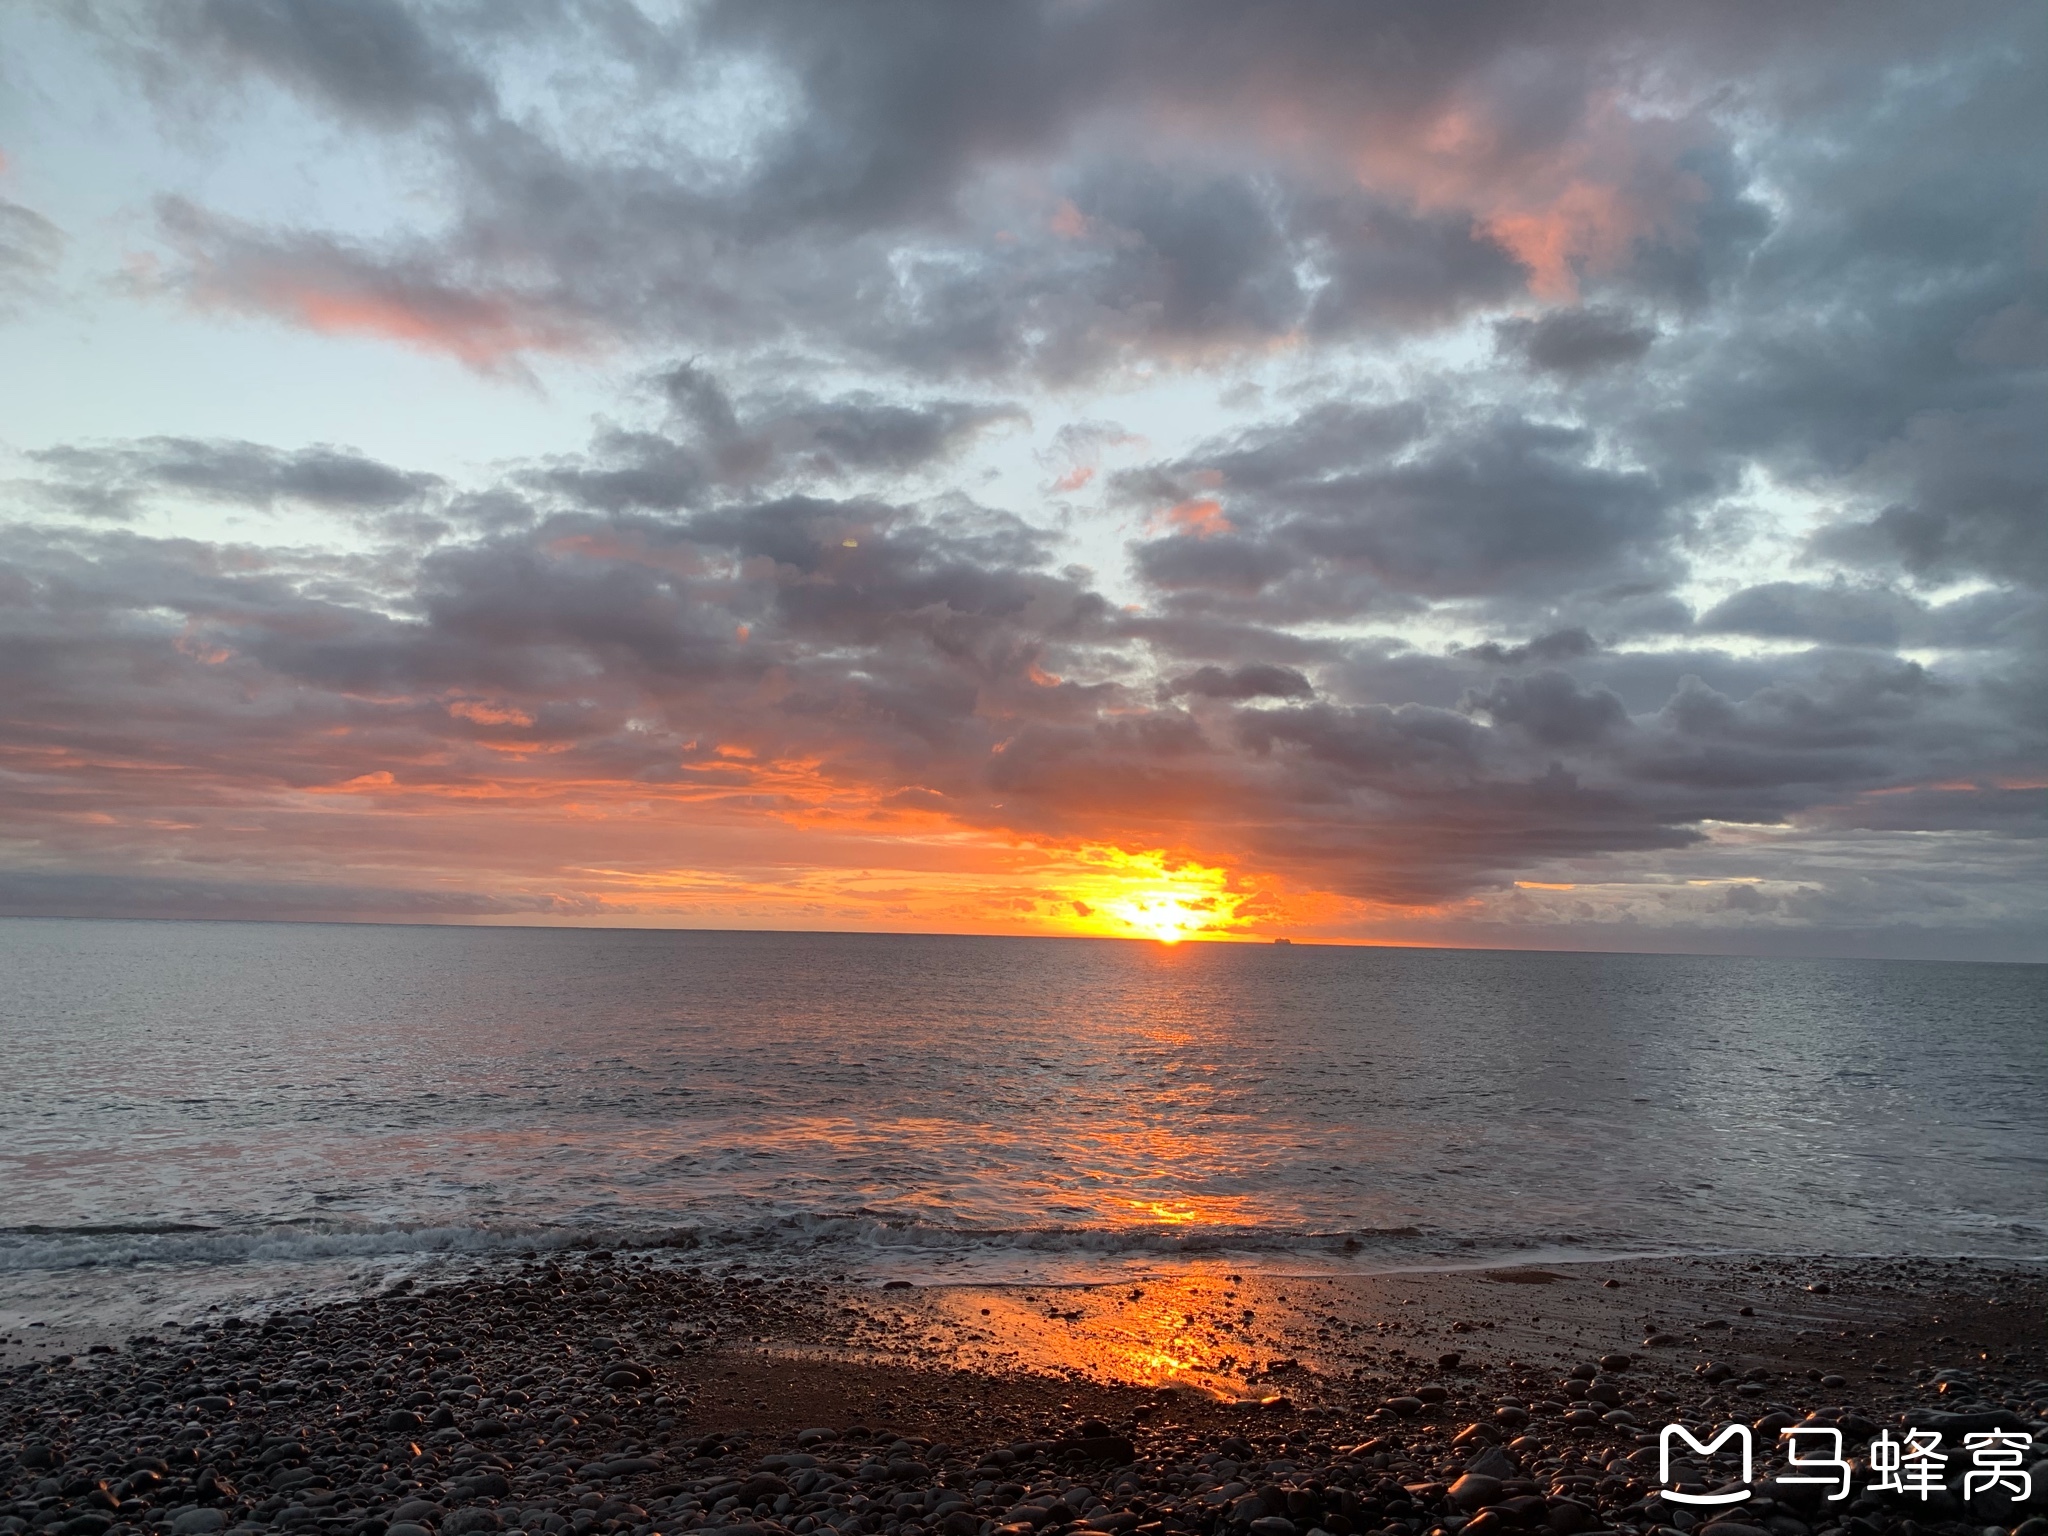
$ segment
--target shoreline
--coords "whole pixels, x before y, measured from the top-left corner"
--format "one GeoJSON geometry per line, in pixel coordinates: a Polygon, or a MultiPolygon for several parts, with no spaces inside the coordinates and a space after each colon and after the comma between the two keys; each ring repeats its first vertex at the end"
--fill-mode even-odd
{"type": "Polygon", "coordinates": [[[1356,1284],[1440,1276],[1450,1280],[1530,1267],[1570,1275],[1620,1265],[1908,1266],[1922,1271],[1955,1264],[2048,1273],[2048,1254],[1822,1252],[1809,1255],[1759,1249],[1572,1251],[1517,1249],[1478,1259],[1438,1257],[1417,1261],[1362,1260],[1339,1267],[1287,1251],[1193,1251],[1161,1262],[1158,1255],[1100,1256],[1087,1270],[1069,1261],[1065,1273],[1031,1276],[946,1273],[944,1267],[877,1264],[869,1251],[862,1265],[780,1253],[767,1257],[738,1245],[692,1245],[670,1238],[639,1240],[622,1242],[583,1237],[560,1246],[405,1252],[372,1257],[342,1256],[201,1264],[176,1259],[10,1271],[11,1276],[43,1275],[46,1293],[31,1300],[9,1297],[0,1280],[0,1368],[119,1342],[124,1338],[231,1315],[259,1320],[273,1312],[351,1304],[401,1284],[443,1286],[516,1273],[530,1263],[578,1264],[597,1252],[664,1266],[773,1281],[829,1270],[828,1282],[852,1294],[904,1286],[925,1297],[950,1292],[1091,1291],[1109,1285],[1185,1285],[1237,1273],[1249,1283],[1356,1284]]]}
{"type": "MultiPolygon", "coordinates": [[[[1831,1422],[1862,1438],[1931,1411],[2001,1415],[2048,1456],[2048,1266],[2009,1261],[1687,1258],[1334,1277],[1234,1271],[1083,1283],[879,1287],[716,1273],[673,1256],[597,1252],[549,1257],[315,1308],[141,1335],[76,1356],[0,1366],[0,1536],[303,1531],[329,1536],[462,1536],[513,1530],[633,1533],[724,1527],[746,1536],[1030,1536],[1037,1531],[1253,1536],[1469,1533],[1686,1530],[1696,1521],[1654,1495],[1654,1426],[1665,1421],[1831,1422]],[[1448,1490],[1490,1448],[1493,1482],[1448,1490]],[[1617,1406],[1590,1413],[1587,1381],[1617,1406]]],[[[1779,1487],[1751,1533],[2019,1530],[2048,1506],[2046,1486],[2024,1509],[1861,1498],[1835,1511],[1779,1487]]]]}

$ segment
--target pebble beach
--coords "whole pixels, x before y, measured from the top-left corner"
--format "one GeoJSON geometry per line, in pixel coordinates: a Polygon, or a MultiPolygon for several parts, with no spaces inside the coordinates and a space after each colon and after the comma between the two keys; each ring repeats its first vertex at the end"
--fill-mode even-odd
{"type": "Polygon", "coordinates": [[[1342,1278],[1209,1273],[1066,1287],[877,1287],[722,1273],[666,1253],[591,1252],[533,1257],[296,1312],[251,1310],[121,1339],[13,1340],[0,1380],[0,1536],[205,1536],[217,1532],[379,1536],[725,1531],[747,1536],[1064,1536],[1064,1532],[1151,1536],[1486,1536],[1711,1530],[1718,1536],[2048,1534],[2048,1289],[2039,1266],[1982,1262],[1708,1259],[1342,1278]],[[1760,1461],[1753,1497],[1715,1516],[1659,1497],[1658,1426],[1752,1424],[1760,1461]],[[1949,1476],[1928,1498],[1866,1492],[1869,1442],[1910,1428],[1945,1433],[1949,1476]],[[1837,1427],[1858,1470],[1851,1499],[1781,1482],[1777,1430],[1794,1425],[1837,1427]],[[1961,1435],[1994,1427],[2030,1439],[2031,1497],[1962,1492],[1961,1435]]]}

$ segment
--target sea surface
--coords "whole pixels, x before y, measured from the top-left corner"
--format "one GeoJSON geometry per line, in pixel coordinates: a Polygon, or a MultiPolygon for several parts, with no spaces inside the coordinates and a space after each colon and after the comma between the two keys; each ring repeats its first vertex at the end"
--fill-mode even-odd
{"type": "Polygon", "coordinates": [[[313,1298],[542,1248],[663,1243],[691,1262],[858,1277],[1055,1282],[1192,1264],[1330,1272],[1710,1251],[2041,1256],[2048,1253],[2048,967],[808,934],[0,920],[0,1330],[313,1298]]]}

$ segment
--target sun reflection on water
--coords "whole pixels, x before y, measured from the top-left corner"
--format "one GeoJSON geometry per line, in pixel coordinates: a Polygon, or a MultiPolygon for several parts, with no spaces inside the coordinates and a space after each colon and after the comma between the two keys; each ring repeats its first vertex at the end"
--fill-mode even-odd
{"type": "MultiPolygon", "coordinates": [[[[1120,1283],[1071,1286],[979,1288],[927,1292],[940,1325],[955,1336],[958,1363],[982,1368],[1017,1369],[1153,1388],[1183,1388],[1234,1401],[1271,1396],[1281,1378],[1274,1368],[1280,1341],[1269,1324],[1255,1322],[1274,1302],[1272,1285],[1205,1269],[1175,1274],[1146,1273],[1120,1283]]],[[[1289,1374],[1301,1368],[1290,1357],[1278,1369],[1289,1374]]]]}

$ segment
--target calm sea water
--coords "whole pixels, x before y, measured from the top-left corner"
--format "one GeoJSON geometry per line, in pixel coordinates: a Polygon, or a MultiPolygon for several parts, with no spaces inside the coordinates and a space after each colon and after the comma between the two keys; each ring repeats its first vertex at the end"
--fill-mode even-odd
{"type": "Polygon", "coordinates": [[[347,1289],[417,1266],[574,1242],[677,1241],[711,1261],[940,1278],[1057,1278],[1216,1259],[1322,1270],[1713,1249],[2041,1256],[2048,1243],[2048,967],[825,935],[0,921],[0,1321],[121,1306],[174,1311],[217,1296],[347,1289]]]}

